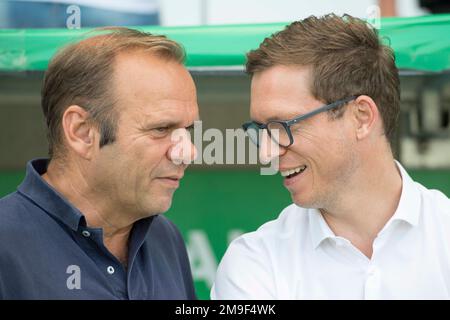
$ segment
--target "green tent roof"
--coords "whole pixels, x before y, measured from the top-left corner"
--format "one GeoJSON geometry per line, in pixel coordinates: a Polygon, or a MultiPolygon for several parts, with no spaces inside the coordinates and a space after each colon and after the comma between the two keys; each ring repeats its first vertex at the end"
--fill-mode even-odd
{"type": "MultiPolygon", "coordinates": [[[[163,34],[183,44],[187,53],[187,67],[206,67],[220,69],[225,69],[234,66],[242,67],[245,61],[245,53],[251,49],[256,48],[264,38],[284,28],[287,23],[267,24],[181,27],[138,27],[138,29],[157,34],[163,34]]],[[[380,34],[395,50],[398,68],[405,70],[410,70],[439,72],[450,69],[450,15],[432,15],[428,16],[403,18],[382,18],[380,34]]],[[[70,42],[80,39],[87,29],[76,30],[60,29],[5,29],[0,31],[0,71],[45,70],[49,60],[58,48],[70,42]]]]}

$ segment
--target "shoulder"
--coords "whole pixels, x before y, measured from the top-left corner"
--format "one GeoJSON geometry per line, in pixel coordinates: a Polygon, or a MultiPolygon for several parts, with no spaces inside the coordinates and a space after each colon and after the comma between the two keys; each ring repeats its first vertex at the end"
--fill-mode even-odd
{"type": "Polygon", "coordinates": [[[26,252],[36,245],[36,236],[41,234],[42,230],[39,222],[40,216],[36,209],[36,206],[28,199],[19,193],[15,192],[0,199],[0,265],[7,266],[19,257],[21,253],[26,252]]]}
{"type": "Polygon", "coordinates": [[[234,241],[234,245],[238,245],[240,243],[246,243],[263,246],[269,246],[279,242],[283,242],[298,233],[305,233],[309,222],[309,209],[302,208],[292,203],[291,205],[282,210],[277,219],[268,222],[264,224],[255,231],[243,235],[234,241]]]}
{"type": "Polygon", "coordinates": [[[168,218],[163,215],[159,214],[161,215],[156,215],[153,220],[153,224],[157,224],[158,226],[163,228],[170,232],[178,232],[178,230],[174,223],[168,219],[168,218]]]}
{"type": "Polygon", "coordinates": [[[175,224],[166,217],[162,215],[156,215],[153,219],[151,227],[153,229],[152,232],[156,232],[161,233],[162,238],[173,238],[178,240],[181,236],[181,234],[179,230],[175,224]]]}
{"type": "Polygon", "coordinates": [[[309,210],[301,208],[293,204],[284,209],[280,214],[278,218],[263,225],[256,231],[242,235],[233,241],[228,248],[219,265],[214,285],[210,295],[214,299],[275,299],[277,285],[274,276],[274,266],[276,258],[280,251],[285,251],[279,249],[286,246],[289,242],[293,242],[292,238],[305,231],[309,219],[308,214],[309,210]]]}
{"type": "Polygon", "coordinates": [[[417,182],[415,182],[416,187],[417,187],[422,194],[425,199],[429,201],[434,203],[437,207],[441,208],[450,209],[449,207],[450,203],[450,199],[442,192],[438,190],[434,189],[429,189],[417,182]]]}
{"type": "Polygon", "coordinates": [[[0,233],[3,234],[6,232],[11,231],[20,226],[24,226],[24,219],[29,216],[31,202],[25,198],[17,192],[14,192],[0,199],[0,233]]]}
{"type": "Polygon", "coordinates": [[[405,197],[406,201],[412,210],[419,209],[425,219],[433,217],[434,218],[439,217],[450,218],[450,199],[445,194],[438,190],[434,189],[430,189],[424,186],[420,183],[414,180],[400,163],[396,161],[397,167],[400,171],[402,177],[403,183],[402,197],[405,197]]]}
{"type": "Polygon", "coordinates": [[[425,214],[435,216],[433,217],[444,219],[450,224],[450,200],[445,194],[438,190],[432,189],[428,189],[416,181],[414,184],[419,191],[421,195],[422,203],[422,210],[425,214]]]}
{"type": "Polygon", "coordinates": [[[175,224],[166,217],[162,215],[155,215],[153,219],[149,228],[149,232],[147,234],[147,241],[154,246],[158,247],[167,254],[171,252],[174,254],[179,254],[186,251],[185,243],[180,231],[175,224]]]}
{"type": "Polygon", "coordinates": [[[309,209],[305,209],[293,204],[283,209],[277,219],[268,222],[264,224],[255,231],[241,235],[230,244],[228,251],[233,251],[240,247],[250,251],[270,253],[275,250],[274,247],[277,247],[298,234],[307,233],[306,229],[309,224],[309,209]]]}
{"type": "Polygon", "coordinates": [[[151,249],[150,254],[153,258],[155,262],[154,267],[158,265],[161,271],[161,272],[170,273],[172,279],[178,279],[180,285],[183,284],[183,288],[182,290],[185,294],[184,299],[194,299],[196,298],[187,250],[184,240],[179,230],[174,223],[161,214],[153,217],[152,223],[147,238],[147,242],[151,249]]]}

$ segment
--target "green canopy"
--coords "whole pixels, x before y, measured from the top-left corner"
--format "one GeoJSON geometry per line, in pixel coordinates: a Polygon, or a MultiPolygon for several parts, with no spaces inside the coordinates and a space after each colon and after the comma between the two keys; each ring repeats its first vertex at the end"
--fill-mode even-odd
{"type": "MultiPolygon", "coordinates": [[[[245,60],[245,53],[251,49],[256,48],[263,39],[273,33],[283,29],[287,23],[274,23],[270,24],[208,26],[182,27],[137,27],[138,29],[157,34],[163,34],[183,44],[187,52],[187,67],[202,67],[218,69],[224,69],[236,67],[241,70],[245,60]]],[[[430,16],[399,18],[381,18],[381,24],[380,35],[395,49],[398,68],[405,70],[440,72],[450,69],[450,15],[430,15],[430,16]]],[[[5,29],[0,31],[0,71],[45,70],[49,60],[58,48],[70,42],[78,40],[86,33],[87,29],[76,30],[62,29],[5,29]]]]}

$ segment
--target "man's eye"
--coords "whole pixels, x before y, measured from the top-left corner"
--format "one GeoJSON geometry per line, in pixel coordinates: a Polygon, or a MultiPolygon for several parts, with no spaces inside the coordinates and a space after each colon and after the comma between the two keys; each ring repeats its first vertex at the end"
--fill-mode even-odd
{"type": "Polygon", "coordinates": [[[152,128],[152,132],[153,136],[157,137],[161,137],[166,136],[169,132],[169,127],[158,127],[153,129],[152,128]]]}

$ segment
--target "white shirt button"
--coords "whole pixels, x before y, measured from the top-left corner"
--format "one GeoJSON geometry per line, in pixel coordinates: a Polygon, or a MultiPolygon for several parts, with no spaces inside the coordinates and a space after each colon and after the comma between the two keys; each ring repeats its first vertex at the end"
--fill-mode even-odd
{"type": "Polygon", "coordinates": [[[82,230],[82,235],[85,237],[90,237],[90,232],[86,230],[84,230],[83,232],[82,230]]]}
{"type": "Polygon", "coordinates": [[[108,266],[107,268],[107,272],[110,274],[113,274],[115,271],[113,267],[112,266],[108,266]]]}
{"type": "Polygon", "coordinates": [[[373,276],[376,272],[376,267],[371,266],[371,267],[368,268],[367,273],[369,276],[373,276]]]}

